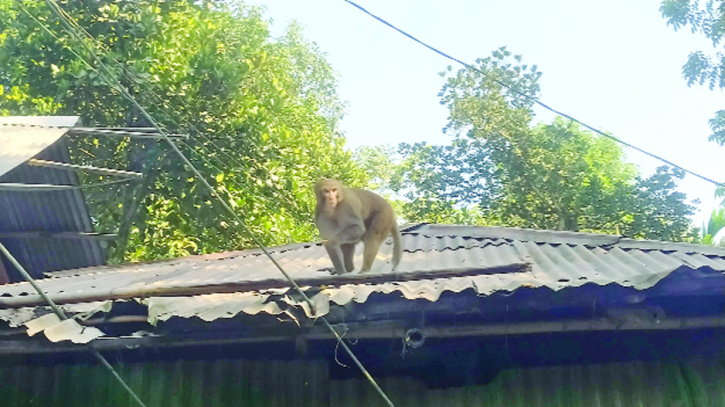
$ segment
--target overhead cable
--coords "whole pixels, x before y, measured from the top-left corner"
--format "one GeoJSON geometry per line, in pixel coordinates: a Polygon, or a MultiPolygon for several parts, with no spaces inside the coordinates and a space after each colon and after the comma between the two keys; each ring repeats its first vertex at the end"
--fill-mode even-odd
{"type": "MultiPolygon", "coordinates": [[[[192,171],[196,177],[219,203],[225,208],[243,230],[263,252],[283,275],[294,289],[304,300],[315,315],[317,311],[314,303],[269,252],[256,235],[208,182],[172,140],[165,131],[121,84],[115,77],[113,73],[96,54],[94,49],[89,46],[76,32],[69,21],[78,24],[70,15],[64,16],[64,10],[53,0],[46,0],[46,4],[60,20],[64,28],[69,35],[82,43],[101,69],[105,75],[100,75],[108,84],[136,107],[150,124],[155,127],[172,149],[192,171]]],[[[324,316],[319,316],[326,328],[331,332],[374,388],[386,402],[387,406],[395,406],[347,345],[337,331],[327,320],[324,316]]],[[[81,58],[86,65],[91,65],[77,53],[73,52],[77,57],[81,58]]]]}
{"type": "Polygon", "coordinates": [[[352,1],[348,0],[344,1],[394,30],[434,52],[448,59],[458,63],[469,69],[473,70],[481,74],[518,95],[556,114],[566,118],[581,125],[586,128],[600,135],[611,139],[623,145],[633,149],[701,179],[721,187],[725,187],[725,184],[716,181],[712,179],[687,169],[655,154],[649,152],[622,140],[612,135],[597,129],[569,115],[559,111],[551,107],[535,98],[520,91],[498,79],[489,75],[483,71],[436,48],[422,41],[374,14],[352,1]]]}
{"type": "MultiPolygon", "coordinates": [[[[62,322],[68,319],[66,315],[42,289],[35,281],[32,277],[2,243],[0,243],[0,251],[20,273],[46,302],[62,322]]],[[[88,345],[88,349],[98,361],[102,364],[130,395],[134,400],[138,404],[142,407],[147,407],[142,401],[110,364],[92,345],[88,345]]]]}
{"type": "MultiPolygon", "coordinates": [[[[73,19],[71,15],[61,8],[59,11],[64,15],[69,23],[90,41],[99,48],[102,54],[115,64],[113,65],[118,67],[122,75],[141,88],[139,95],[149,92],[158,103],[178,115],[180,120],[187,126],[194,129],[197,135],[191,137],[195,139],[199,137],[204,140],[196,145],[205,153],[220,163],[222,168],[233,168],[236,166],[243,168],[247,166],[238,159],[230,154],[222,147],[216,144],[211,138],[207,136],[193,123],[187,119],[176,109],[170,104],[167,105],[166,101],[131,70],[127,65],[120,62],[111,54],[110,50],[105,44],[98,40],[73,19]],[[232,165],[225,161],[218,155],[213,154],[208,150],[204,143],[208,143],[220,153],[226,157],[232,165]]],[[[252,194],[256,193],[247,186],[240,183],[234,177],[230,177],[229,181],[239,189],[252,194]]],[[[221,172],[217,166],[215,166],[198,151],[194,147],[182,142],[191,152],[200,156],[205,162],[221,172]]],[[[163,109],[158,111],[174,125],[179,128],[183,127],[178,121],[163,109]]],[[[296,202],[284,193],[278,195],[284,200],[296,207],[296,202]]],[[[264,205],[270,208],[270,202],[263,200],[264,205]]],[[[253,140],[251,140],[256,147],[261,147],[253,140]]],[[[257,161],[252,158],[248,157],[250,161],[257,161]]],[[[175,134],[168,137],[174,138],[175,134]]],[[[155,131],[155,128],[150,128],[155,131]]]]}

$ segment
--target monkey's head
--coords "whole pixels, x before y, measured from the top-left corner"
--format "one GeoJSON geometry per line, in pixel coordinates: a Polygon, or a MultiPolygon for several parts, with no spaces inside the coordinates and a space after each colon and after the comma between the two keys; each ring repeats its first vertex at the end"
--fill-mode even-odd
{"type": "Polygon", "coordinates": [[[319,205],[323,205],[328,209],[335,209],[339,203],[343,201],[343,188],[342,183],[336,180],[328,179],[324,179],[317,182],[314,188],[317,200],[319,205]]]}

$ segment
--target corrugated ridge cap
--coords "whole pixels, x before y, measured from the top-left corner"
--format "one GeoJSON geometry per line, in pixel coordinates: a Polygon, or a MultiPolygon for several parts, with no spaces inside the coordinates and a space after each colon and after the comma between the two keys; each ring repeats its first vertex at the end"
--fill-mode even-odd
{"type": "Polygon", "coordinates": [[[22,127],[41,128],[70,128],[77,125],[81,116],[2,116],[0,119],[0,126],[22,127]]]}
{"type": "MultiPolygon", "coordinates": [[[[101,272],[131,270],[147,267],[160,266],[172,266],[187,263],[202,263],[212,261],[219,261],[231,259],[265,255],[264,252],[258,248],[246,249],[224,252],[211,253],[166,259],[161,259],[137,262],[96,266],[91,267],[50,272],[43,273],[48,277],[61,277],[85,275],[101,272]]],[[[298,243],[266,248],[271,255],[317,246],[323,244],[320,242],[311,242],[309,243],[298,243]]]]}
{"type": "MultiPolygon", "coordinates": [[[[457,239],[463,241],[469,239],[487,241],[492,245],[511,244],[516,241],[555,245],[562,244],[588,247],[619,248],[625,250],[656,250],[654,251],[692,253],[725,258],[725,249],[716,247],[692,244],[630,239],[612,235],[515,228],[480,226],[444,225],[418,224],[407,228],[402,234],[432,239],[452,238],[445,249],[455,250],[467,247],[461,244],[452,245],[457,239]]],[[[49,277],[61,277],[90,274],[111,271],[138,270],[146,267],[179,265],[185,263],[190,264],[248,257],[263,256],[262,249],[251,248],[235,251],[195,255],[172,259],[165,259],[116,265],[109,265],[44,273],[49,277]]],[[[321,245],[321,242],[304,242],[268,248],[271,254],[279,254],[308,248],[321,245]]],[[[406,251],[417,251],[417,246],[403,238],[406,251]]]]}
{"type": "Polygon", "coordinates": [[[669,251],[679,251],[687,253],[698,253],[712,256],[725,257],[725,248],[688,243],[633,239],[615,235],[578,232],[543,230],[508,227],[486,226],[425,224],[420,224],[408,228],[404,233],[411,234],[420,234],[431,237],[446,236],[451,236],[494,239],[502,239],[510,241],[528,241],[537,243],[581,245],[591,247],[605,247],[612,248],[669,251]]]}

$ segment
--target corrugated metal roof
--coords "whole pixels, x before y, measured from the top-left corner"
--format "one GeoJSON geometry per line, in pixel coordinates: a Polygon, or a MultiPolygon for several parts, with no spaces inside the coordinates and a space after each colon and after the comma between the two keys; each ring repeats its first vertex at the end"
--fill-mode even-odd
{"type": "MultiPolygon", "coordinates": [[[[502,228],[456,227],[456,235],[449,235],[451,229],[425,225],[403,233],[404,254],[398,272],[442,271],[467,269],[475,271],[472,275],[421,279],[413,281],[394,281],[371,283],[364,281],[334,283],[336,278],[319,269],[330,266],[329,258],[321,244],[301,244],[271,248],[270,252],[292,277],[309,285],[325,285],[315,298],[324,309],[332,302],[342,306],[352,301],[362,303],[374,292],[386,294],[399,293],[406,299],[425,299],[436,301],[444,291],[459,292],[470,288],[480,295],[488,295],[498,291],[513,291],[520,287],[547,287],[554,290],[591,283],[604,286],[612,283],[641,290],[651,287],[675,270],[684,268],[692,270],[687,278],[721,277],[725,267],[725,249],[694,245],[621,239],[615,236],[502,228]],[[521,262],[532,263],[531,272],[506,272],[504,266],[521,262]],[[562,243],[555,238],[562,234],[562,243]],[[501,267],[492,273],[492,267],[501,267]]],[[[188,257],[166,261],[107,267],[98,267],[52,273],[38,283],[50,296],[60,303],[129,298],[145,298],[151,321],[177,316],[204,316],[205,320],[232,317],[240,312],[255,314],[262,311],[274,314],[284,311],[266,303],[269,295],[282,293],[289,287],[271,262],[258,249],[188,257]]],[[[27,283],[0,286],[0,306],[15,307],[42,304],[41,300],[27,283]]],[[[383,247],[369,277],[390,273],[391,244],[389,240],[383,247]]],[[[361,263],[361,246],[357,246],[356,265],[361,263]]]]}
{"type": "Polygon", "coordinates": [[[11,116],[9,117],[0,117],[0,176],[32,158],[61,138],[69,130],[68,126],[75,126],[79,120],[79,116],[60,116],[48,117],[26,116],[11,116]]]}
{"type": "MultiPolygon", "coordinates": [[[[0,233],[21,232],[94,232],[82,191],[78,190],[48,191],[5,191],[0,191],[0,233]]],[[[100,242],[91,240],[38,238],[3,238],[2,242],[34,277],[41,277],[43,272],[99,265],[104,264],[105,256],[100,242]]],[[[4,140],[8,132],[27,135],[27,140],[34,142],[33,148],[19,155],[12,151],[6,151],[4,141],[0,155],[0,167],[5,168],[14,164],[17,157],[27,159],[33,157],[59,162],[71,162],[64,138],[57,139],[69,129],[56,126],[71,126],[78,122],[78,117],[2,117],[0,124],[20,123],[16,126],[0,125],[0,131],[4,140]],[[46,146],[39,154],[35,149],[46,146]],[[36,153],[28,157],[31,150],[36,153]]],[[[71,171],[21,165],[0,176],[0,182],[8,183],[74,185],[79,184],[76,174],[71,171]]],[[[19,281],[20,277],[11,265],[4,263],[12,281],[19,281]]]]}

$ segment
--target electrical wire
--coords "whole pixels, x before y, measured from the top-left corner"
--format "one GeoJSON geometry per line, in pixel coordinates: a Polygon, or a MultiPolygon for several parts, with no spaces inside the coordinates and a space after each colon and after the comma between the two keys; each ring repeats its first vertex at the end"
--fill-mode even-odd
{"type": "MultiPolygon", "coordinates": [[[[256,235],[208,182],[172,140],[165,131],[121,84],[106,65],[86,43],[77,34],[68,20],[74,20],[72,18],[68,19],[64,16],[62,8],[53,0],[46,0],[46,4],[59,18],[66,32],[77,40],[81,41],[104,73],[114,79],[113,81],[101,74],[101,77],[139,110],[147,121],[155,128],[172,149],[192,171],[196,177],[212,195],[230,214],[240,226],[283,275],[294,289],[305,301],[315,315],[317,311],[314,303],[305,293],[295,281],[276,260],[262,243],[256,235]]],[[[363,374],[389,406],[395,406],[347,345],[337,331],[327,320],[323,315],[319,317],[327,328],[336,338],[363,374]]],[[[84,60],[86,66],[90,64],[84,60]]],[[[76,57],[82,57],[76,53],[76,57]]]]}
{"type": "MultiPolygon", "coordinates": [[[[120,69],[122,74],[132,82],[140,86],[146,91],[150,93],[160,102],[166,107],[178,114],[182,121],[185,121],[188,126],[193,128],[197,131],[195,136],[199,136],[214,146],[219,151],[240,167],[246,167],[243,163],[236,158],[232,156],[222,148],[216,145],[212,139],[204,135],[198,128],[198,127],[186,119],[175,109],[170,105],[166,106],[166,101],[151,88],[140,78],[125,64],[123,64],[112,56],[110,49],[81,26],[78,22],[74,20],[70,14],[60,7],[59,12],[63,14],[67,21],[74,27],[80,31],[102,51],[107,58],[114,62],[116,66],[120,69]]],[[[160,112],[178,127],[182,127],[176,120],[161,109],[160,112]]],[[[222,166],[228,166],[227,164],[222,166]]],[[[93,51],[89,48],[92,53],[93,51]]]]}
{"type": "MultiPolygon", "coordinates": [[[[64,312],[57,306],[53,300],[44,293],[40,287],[32,277],[2,243],[0,243],[0,251],[31,285],[46,302],[62,322],[68,319],[64,312]]],[[[102,364],[141,407],[147,407],[136,394],[103,356],[94,348],[87,344],[89,350],[98,361],[102,364]]]]}
{"type": "Polygon", "coordinates": [[[518,95],[556,114],[566,118],[581,125],[586,128],[598,134],[653,158],[701,179],[720,187],[725,187],[725,184],[716,181],[712,179],[687,169],[655,154],[649,152],[622,140],[612,135],[597,129],[569,115],[555,109],[533,97],[522,92],[496,78],[489,75],[483,71],[432,46],[422,41],[385,20],[372,13],[356,3],[350,0],[344,0],[344,1],[385,25],[434,52],[448,59],[458,63],[469,69],[473,70],[481,74],[518,95]]]}
{"type": "MultiPolygon", "coordinates": [[[[220,163],[222,168],[236,168],[235,167],[243,168],[247,166],[238,159],[231,155],[223,148],[219,146],[209,137],[205,136],[203,132],[193,123],[187,119],[176,109],[170,104],[167,105],[166,101],[131,70],[127,65],[120,62],[111,55],[111,51],[107,46],[97,39],[72,18],[70,14],[61,8],[60,12],[64,15],[71,25],[80,31],[95,45],[100,49],[100,51],[118,67],[122,75],[137,85],[146,92],[150,93],[161,105],[177,114],[182,122],[189,127],[194,129],[197,133],[190,135],[193,138],[201,137],[204,141],[197,145],[210,157],[213,157],[220,163]],[[218,151],[225,156],[235,165],[231,165],[218,156],[211,154],[204,144],[209,143],[218,151]]],[[[169,120],[178,128],[182,128],[181,124],[163,109],[159,109],[160,113],[169,120]]],[[[251,194],[255,194],[255,192],[231,178],[231,181],[238,189],[243,190],[251,194]]],[[[284,193],[278,195],[294,207],[296,206],[296,202],[284,193]]],[[[187,144],[189,149],[201,156],[203,155],[187,144]]],[[[252,143],[257,147],[260,146],[252,139],[252,143]]],[[[248,159],[257,162],[252,157],[248,159]]],[[[144,95],[140,91],[139,95],[144,95]]]]}
{"type": "MultiPolygon", "coordinates": [[[[110,55],[110,50],[101,42],[96,39],[81,26],[64,10],[60,8],[64,16],[70,17],[72,22],[95,44],[101,48],[101,51],[119,67],[124,76],[146,91],[151,93],[162,105],[166,105],[166,101],[149,87],[136,75],[128,68],[110,55]]],[[[17,1],[23,11],[57,41],[63,45],[74,55],[78,58],[92,71],[108,82],[102,73],[97,70],[84,59],[67,44],[44,25],[35,17],[25,9],[20,0],[17,1]]],[[[180,119],[196,131],[195,135],[190,136],[195,139],[197,135],[201,137],[241,168],[247,166],[229,154],[201,132],[198,127],[185,118],[175,109],[170,105],[166,106],[179,115],[180,119]]],[[[235,168],[227,163],[218,156],[212,155],[203,142],[197,145],[205,152],[208,157],[213,157],[220,163],[222,168],[235,168]]],[[[191,151],[199,156],[214,168],[220,173],[224,172],[218,167],[214,165],[202,154],[193,147],[186,143],[182,143],[191,151]]],[[[231,177],[230,181],[239,189],[251,194],[257,194],[247,186],[240,183],[231,177]]],[[[182,127],[174,118],[163,109],[159,111],[178,128],[182,127]]],[[[294,201],[288,196],[281,194],[282,198],[293,206],[296,206],[294,201]]],[[[262,201],[267,209],[272,209],[268,201],[262,201]]],[[[83,186],[78,189],[90,188],[92,186],[83,186]]],[[[90,48],[86,48],[90,51],[93,52],[90,48]]]]}

